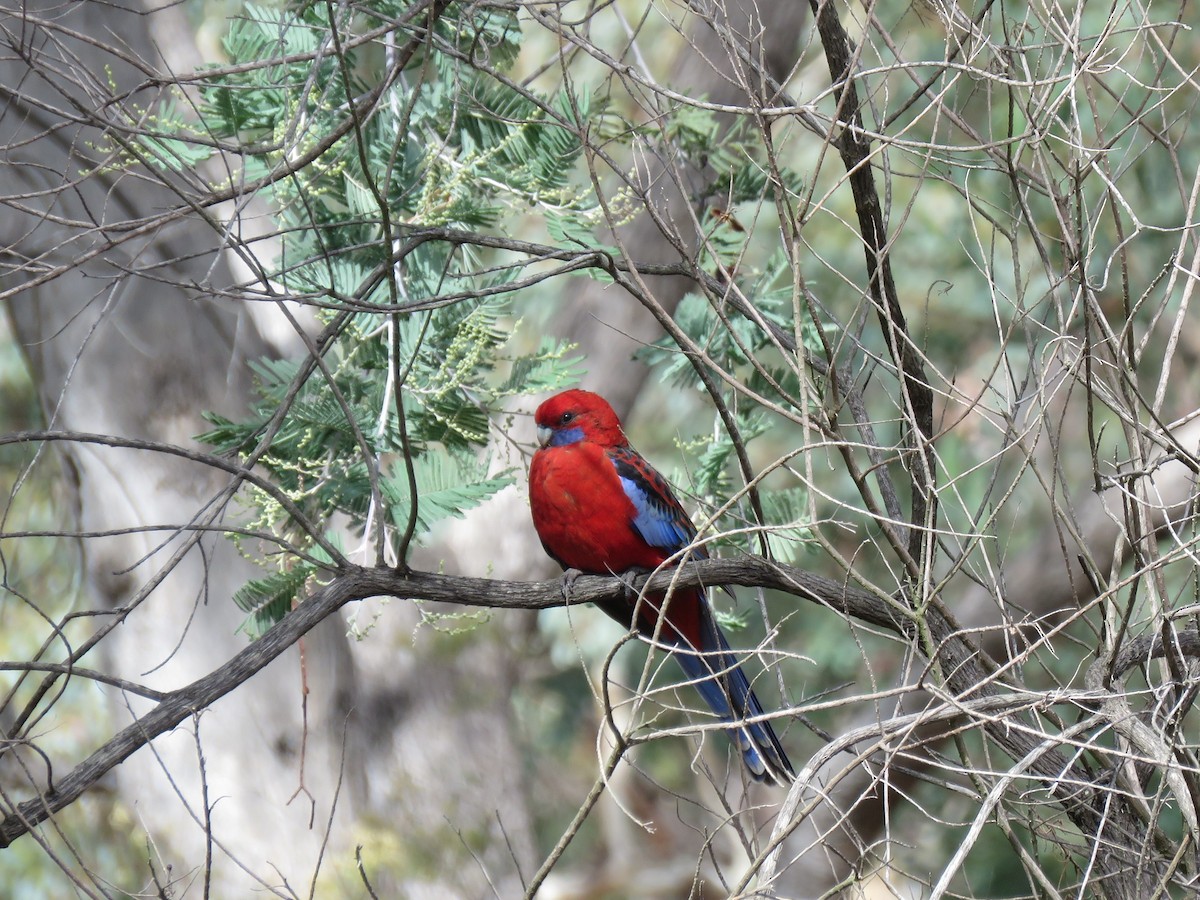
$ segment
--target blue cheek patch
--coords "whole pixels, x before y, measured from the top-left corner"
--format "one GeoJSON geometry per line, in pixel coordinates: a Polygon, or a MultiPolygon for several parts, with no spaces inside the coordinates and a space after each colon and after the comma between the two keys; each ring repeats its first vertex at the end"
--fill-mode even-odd
{"type": "Polygon", "coordinates": [[[566,446],[577,443],[583,440],[584,434],[582,427],[578,426],[568,429],[555,429],[548,446],[559,447],[566,446]]]}

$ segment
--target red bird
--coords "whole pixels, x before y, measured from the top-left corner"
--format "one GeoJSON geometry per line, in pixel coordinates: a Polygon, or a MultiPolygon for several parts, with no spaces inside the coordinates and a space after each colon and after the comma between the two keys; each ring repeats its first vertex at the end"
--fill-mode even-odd
{"type": "MultiPolygon", "coordinates": [[[[652,570],[686,547],[696,559],[708,556],[700,546],[692,546],[697,532],[666,481],[629,444],[614,410],[600,395],[582,390],[568,390],[545,401],[534,414],[540,448],[534,455],[530,470],[530,497],[533,522],[546,551],[566,570],[568,578],[579,573],[619,575],[633,569],[652,570]]],[[[730,732],[753,778],[784,785],[795,778],[794,770],[719,627],[703,589],[673,592],[660,627],[663,594],[648,595],[639,605],[634,599],[606,601],[600,608],[624,626],[635,626],[640,636],[669,646],[684,672],[716,714],[731,725],[730,732]]]]}

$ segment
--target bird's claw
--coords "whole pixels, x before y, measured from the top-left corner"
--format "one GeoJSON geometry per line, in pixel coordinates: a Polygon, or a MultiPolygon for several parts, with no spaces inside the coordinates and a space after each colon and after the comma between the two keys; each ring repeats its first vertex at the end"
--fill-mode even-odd
{"type": "Polygon", "coordinates": [[[636,585],[636,580],[641,576],[647,574],[647,570],[639,568],[632,568],[622,573],[617,574],[616,576],[623,586],[625,593],[625,599],[629,601],[633,601],[639,596],[640,592],[636,585]]]}
{"type": "MultiPolygon", "coordinates": [[[[638,578],[647,574],[648,570],[640,568],[632,568],[621,573],[613,573],[623,587],[626,600],[633,601],[638,597],[640,592],[636,584],[638,578]]],[[[564,601],[570,602],[576,580],[585,572],[575,568],[568,568],[563,573],[560,584],[561,593],[564,601]]]]}
{"type": "Polygon", "coordinates": [[[569,568],[564,571],[561,580],[560,587],[563,599],[568,602],[570,601],[570,595],[574,587],[575,582],[579,576],[583,574],[581,570],[574,568],[569,568]]]}

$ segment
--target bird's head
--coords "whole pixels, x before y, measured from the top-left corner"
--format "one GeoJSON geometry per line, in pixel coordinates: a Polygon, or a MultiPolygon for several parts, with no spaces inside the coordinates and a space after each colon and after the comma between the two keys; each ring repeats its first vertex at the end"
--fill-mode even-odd
{"type": "Polygon", "coordinates": [[[586,440],[607,447],[625,446],[627,442],[617,415],[607,401],[597,394],[584,390],[574,389],[557,394],[541,404],[535,414],[538,442],[543,447],[560,447],[586,440]]]}

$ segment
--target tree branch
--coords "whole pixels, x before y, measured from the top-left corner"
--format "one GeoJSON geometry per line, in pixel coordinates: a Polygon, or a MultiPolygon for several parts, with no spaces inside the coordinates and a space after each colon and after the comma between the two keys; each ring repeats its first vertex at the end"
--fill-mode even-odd
{"type": "MultiPolygon", "coordinates": [[[[848,173],[863,242],[868,279],[867,287],[884,337],[896,366],[906,413],[915,431],[910,437],[917,456],[909,467],[912,485],[912,510],[908,552],[919,568],[927,558],[926,545],[937,524],[936,463],[933,452],[933,394],[921,356],[910,333],[893,276],[889,255],[887,230],[871,163],[871,144],[863,124],[861,105],[854,76],[857,53],[830,0],[810,0],[834,87],[841,89],[835,118],[842,127],[833,142],[848,173]]],[[[922,571],[912,571],[914,581],[922,578],[922,571]]]]}
{"type": "MultiPolygon", "coordinates": [[[[232,691],[283,653],[312,628],[347,603],[377,595],[504,609],[540,609],[566,605],[559,580],[537,583],[510,582],[418,572],[401,574],[392,569],[355,567],[341,571],[259,639],[207,675],[178,690],[163,694],[155,708],[121,731],[40,796],[21,803],[0,821],[0,849],[6,846],[70,804],[108,772],[146,744],[232,691]]],[[[678,571],[664,571],[642,581],[651,589],[683,588],[704,583],[771,587],[818,602],[867,622],[895,630],[900,628],[887,604],[864,591],[800,570],[753,557],[735,560],[710,560],[686,565],[678,571]]],[[[626,588],[616,579],[594,576],[576,579],[569,600],[573,604],[620,598],[626,588]]]]}
{"type": "MultiPolygon", "coordinates": [[[[502,609],[539,609],[619,598],[626,588],[618,579],[596,576],[579,577],[565,601],[559,580],[535,583],[511,582],[419,572],[401,573],[387,567],[351,567],[337,571],[332,579],[260,638],[211,673],[180,689],[164,694],[156,707],[117,734],[42,795],[19,804],[0,823],[0,848],[5,847],[69,804],[138,749],[226,695],[273,661],[317,624],[349,602],[379,595],[502,609]]],[[[771,588],[827,606],[841,614],[915,640],[916,626],[897,605],[853,585],[757,557],[697,561],[638,580],[639,589],[662,591],[721,584],[771,588]]],[[[981,698],[1000,694],[1000,684],[976,647],[934,609],[925,612],[931,633],[937,638],[937,661],[952,692],[962,698],[981,698]]],[[[1003,719],[988,719],[981,724],[991,738],[1013,758],[1020,759],[1045,742],[1035,732],[1013,727],[1003,719]]],[[[1086,779],[1063,754],[1043,748],[1030,765],[1033,774],[1053,786],[1066,782],[1078,784],[1086,779]]],[[[1098,820],[1090,790],[1057,793],[1077,822],[1098,820]]]]}

